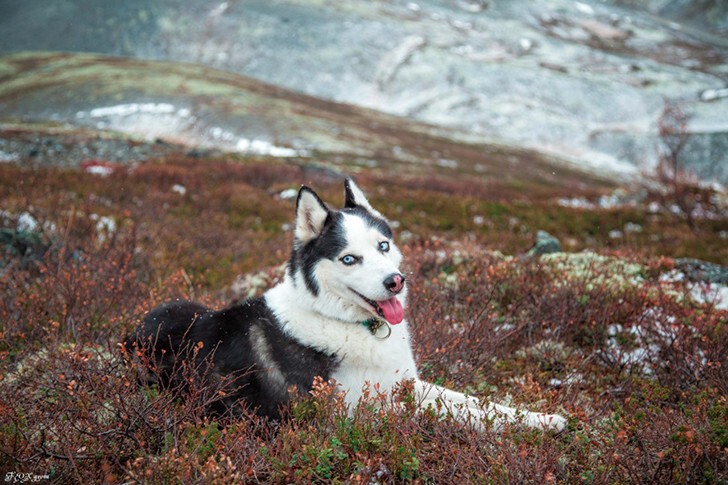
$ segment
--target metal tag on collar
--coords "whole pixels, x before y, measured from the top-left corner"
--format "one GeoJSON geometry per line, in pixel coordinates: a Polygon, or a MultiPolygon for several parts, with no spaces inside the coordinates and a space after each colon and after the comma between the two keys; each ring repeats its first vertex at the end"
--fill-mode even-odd
{"type": "Polygon", "coordinates": [[[364,325],[369,329],[370,333],[378,339],[383,340],[387,339],[392,333],[391,327],[387,323],[387,322],[380,319],[373,318],[364,322],[364,325]],[[388,332],[385,336],[381,337],[377,337],[376,335],[378,331],[383,325],[387,328],[388,332]]]}

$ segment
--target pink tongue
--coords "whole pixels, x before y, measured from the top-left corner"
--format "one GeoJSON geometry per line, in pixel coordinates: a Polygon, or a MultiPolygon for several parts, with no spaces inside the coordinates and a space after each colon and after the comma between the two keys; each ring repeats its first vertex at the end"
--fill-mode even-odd
{"type": "Polygon", "coordinates": [[[402,322],[404,318],[404,312],[401,304],[397,298],[394,297],[390,299],[383,301],[378,301],[377,303],[381,309],[383,314],[385,318],[390,324],[394,325],[398,324],[402,322]]]}

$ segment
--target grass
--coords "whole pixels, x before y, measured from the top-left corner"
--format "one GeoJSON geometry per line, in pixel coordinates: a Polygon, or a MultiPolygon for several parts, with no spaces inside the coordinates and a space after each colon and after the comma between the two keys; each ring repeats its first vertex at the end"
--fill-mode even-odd
{"type": "MultiPolygon", "coordinates": [[[[21,254],[6,248],[0,264],[0,472],[45,474],[57,482],[227,483],[232,482],[415,482],[718,483],[728,480],[727,311],[686,298],[687,282],[669,282],[660,276],[674,267],[673,257],[690,256],[728,264],[728,248],[719,233],[728,230],[727,219],[701,220],[694,232],[669,212],[649,213],[640,208],[569,209],[554,203],[566,190],[439,174],[398,178],[371,169],[356,176],[376,207],[398,222],[411,287],[408,311],[417,359],[426,379],[496,401],[570,416],[569,431],[558,436],[510,426],[503,433],[480,433],[429,413],[415,413],[412,392],[405,384],[398,393],[404,406],[379,408],[365,402],[349,414],[332,386],[318,381],[310,395],[298,395],[281,424],[255,418],[211,421],[201,412],[212,390],[193,388],[189,399],[138,384],[137,370],[120,358],[117,345],[152,306],[171,298],[191,298],[219,307],[238,297],[227,290],[238,275],[262,270],[268,274],[288,256],[294,201],[278,198],[280,191],[307,183],[335,205],[343,199],[341,181],[327,171],[311,171],[304,162],[229,159],[195,160],[172,155],[104,178],[71,169],[39,169],[10,164],[0,164],[0,196],[4,227],[13,227],[16,215],[28,210],[45,227],[37,250],[21,254]],[[526,253],[540,228],[551,232],[571,252],[589,249],[599,253],[534,259],[501,255],[526,253]],[[608,234],[631,221],[644,229],[613,240],[608,234]],[[100,216],[113,218],[118,229],[109,232],[97,227],[100,216]],[[186,187],[184,195],[171,189],[176,184],[186,187]]],[[[596,199],[599,192],[578,194],[596,199]]]]}

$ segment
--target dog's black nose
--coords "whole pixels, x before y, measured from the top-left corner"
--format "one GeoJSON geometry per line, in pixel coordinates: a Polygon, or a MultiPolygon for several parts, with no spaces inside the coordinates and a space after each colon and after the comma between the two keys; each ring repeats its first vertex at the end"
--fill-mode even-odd
{"type": "Polygon", "coordinates": [[[386,278],[383,283],[386,289],[393,293],[397,294],[404,288],[405,278],[404,276],[398,273],[394,273],[386,278]]]}

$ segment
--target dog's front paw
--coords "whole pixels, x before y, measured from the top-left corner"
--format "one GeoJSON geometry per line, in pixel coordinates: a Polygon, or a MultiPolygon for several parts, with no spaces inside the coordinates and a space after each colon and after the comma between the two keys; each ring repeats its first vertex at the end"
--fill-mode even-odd
{"type": "Polygon", "coordinates": [[[567,419],[559,415],[553,414],[536,414],[534,422],[530,423],[535,427],[537,427],[549,430],[553,430],[559,432],[565,429],[567,424],[567,419]]]}
{"type": "Polygon", "coordinates": [[[559,432],[563,431],[567,425],[567,419],[559,415],[553,414],[555,415],[547,415],[545,416],[547,424],[547,427],[556,431],[559,432]]]}

